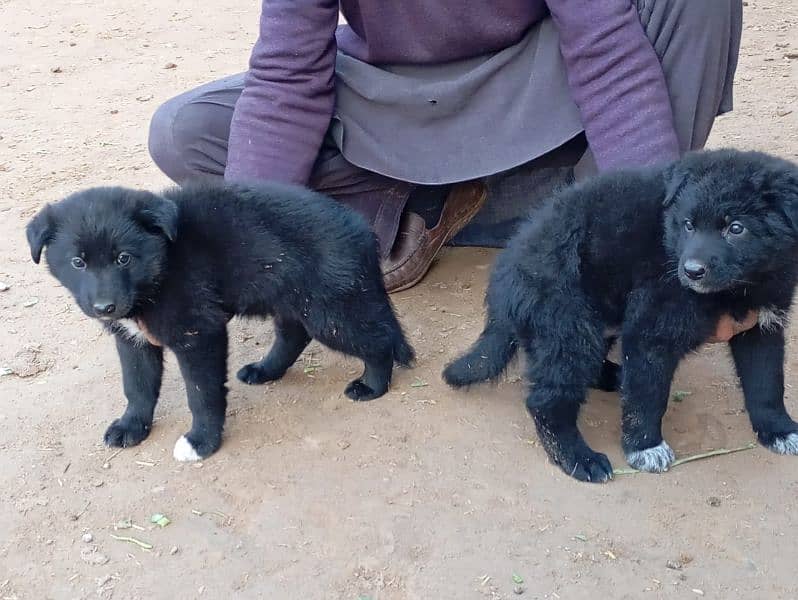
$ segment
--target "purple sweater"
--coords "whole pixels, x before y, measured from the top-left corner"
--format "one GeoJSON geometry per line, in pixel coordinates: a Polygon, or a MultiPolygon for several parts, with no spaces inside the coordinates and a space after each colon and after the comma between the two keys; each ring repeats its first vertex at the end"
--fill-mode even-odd
{"type": "Polygon", "coordinates": [[[235,109],[229,141],[228,163],[225,176],[228,180],[263,179],[306,184],[334,110],[334,69],[337,50],[371,64],[428,64],[468,58],[503,49],[519,41],[530,27],[551,13],[559,32],[572,96],[580,110],[587,137],[600,170],[647,164],[679,156],[668,92],[659,60],[645,34],[632,0],[495,0],[475,2],[452,0],[340,0],[340,8],[349,24],[338,27],[339,0],[263,0],[259,38],[253,49],[245,87],[235,109]]]}

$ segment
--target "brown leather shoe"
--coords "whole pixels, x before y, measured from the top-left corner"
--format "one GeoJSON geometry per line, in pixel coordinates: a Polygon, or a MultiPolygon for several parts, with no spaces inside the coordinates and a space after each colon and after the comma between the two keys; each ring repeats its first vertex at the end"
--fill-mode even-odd
{"type": "Polygon", "coordinates": [[[432,229],[427,229],[424,219],[416,213],[407,211],[403,214],[395,241],[389,256],[381,262],[386,288],[389,293],[401,291],[412,287],[424,277],[442,246],[450,240],[470,222],[483,206],[487,196],[486,186],[480,181],[471,181],[455,185],[445,200],[438,223],[432,229]]]}

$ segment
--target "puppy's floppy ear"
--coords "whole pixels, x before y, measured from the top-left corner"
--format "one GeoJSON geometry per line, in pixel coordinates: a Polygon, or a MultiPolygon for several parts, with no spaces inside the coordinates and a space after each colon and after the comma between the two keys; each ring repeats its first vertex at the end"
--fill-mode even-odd
{"type": "Polygon", "coordinates": [[[662,205],[667,208],[673,205],[679,193],[689,180],[689,172],[683,166],[680,160],[665,167],[662,174],[665,188],[665,194],[662,205]]]}
{"type": "Polygon", "coordinates": [[[178,207],[174,202],[165,197],[154,194],[148,194],[147,199],[141,202],[138,209],[137,216],[144,227],[151,230],[158,231],[164,235],[170,242],[174,242],[177,236],[178,222],[178,207]]]}
{"type": "Polygon", "coordinates": [[[30,221],[26,227],[26,236],[29,244],[31,257],[35,264],[39,264],[42,250],[54,237],[57,230],[57,222],[55,212],[52,206],[48,204],[30,221]]]}
{"type": "Polygon", "coordinates": [[[791,165],[792,168],[787,169],[778,176],[772,178],[769,191],[790,223],[794,231],[798,232],[798,166],[791,165]]]}

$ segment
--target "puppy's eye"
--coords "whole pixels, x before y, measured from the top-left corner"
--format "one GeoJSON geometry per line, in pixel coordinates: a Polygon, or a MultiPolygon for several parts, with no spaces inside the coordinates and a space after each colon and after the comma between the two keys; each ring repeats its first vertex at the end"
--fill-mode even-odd
{"type": "Polygon", "coordinates": [[[693,232],[694,230],[694,226],[690,220],[686,219],[684,222],[684,227],[687,232],[693,232]]]}
{"type": "Polygon", "coordinates": [[[740,235],[745,232],[745,227],[740,223],[735,221],[730,224],[728,229],[729,234],[736,235],[740,235]]]}
{"type": "Polygon", "coordinates": [[[71,260],[71,264],[74,268],[78,270],[82,270],[86,268],[86,264],[84,260],[82,258],[78,257],[73,257],[71,260]]]}
{"type": "Polygon", "coordinates": [[[130,254],[126,252],[121,252],[117,257],[116,261],[119,266],[125,266],[129,264],[132,258],[130,254]]]}

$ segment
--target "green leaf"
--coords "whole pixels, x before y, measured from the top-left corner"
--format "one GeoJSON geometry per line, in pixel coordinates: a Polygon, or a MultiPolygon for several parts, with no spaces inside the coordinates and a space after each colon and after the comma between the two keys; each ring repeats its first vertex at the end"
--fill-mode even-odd
{"type": "Polygon", "coordinates": [[[166,527],[171,521],[165,515],[158,513],[151,515],[151,522],[157,525],[162,528],[166,527]]]}
{"type": "Polygon", "coordinates": [[[672,395],[673,402],[682,402],[684,399],[692,394],[692,392],[679,390],[675,390],[672,395]]]}
{"type": "Polygon", "coordinates": [[[523,584],[524,580],[521,576],[517,574],[512,574],[512,579],[515,584],[523,584]]]}

